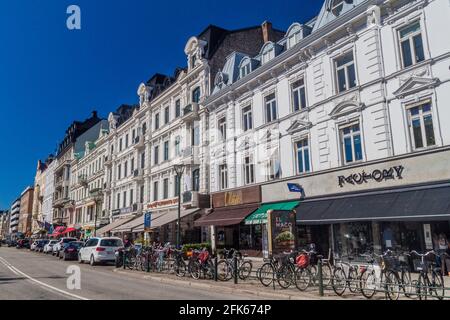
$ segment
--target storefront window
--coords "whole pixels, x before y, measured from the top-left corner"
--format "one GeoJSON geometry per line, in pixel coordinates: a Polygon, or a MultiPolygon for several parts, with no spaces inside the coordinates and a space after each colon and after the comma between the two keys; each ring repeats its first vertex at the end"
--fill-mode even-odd
{"type": "Polygon", "coordinates": [[[336,253],[340,256],[358,256],[372,250],[373,246],[372,227],[370,222],[364,223],[352,223],[340,224],[334,225],[335,245],[335,249],[336,253]]]}

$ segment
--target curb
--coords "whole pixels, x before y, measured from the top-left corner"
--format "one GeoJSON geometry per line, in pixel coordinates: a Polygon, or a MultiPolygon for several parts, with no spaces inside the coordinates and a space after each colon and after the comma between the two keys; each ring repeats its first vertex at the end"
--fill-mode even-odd
{"type": "Polygon", "coordinates": [[[270,299],[293,300],[320,300],[321,298],[308,295],[304,294],[301,296],[292,294],[274,293],[267,292],[256,290],[233,288],[203,283],[182,280],[170,279],[172,278],[157,277],[149,275],[145,275],[135,274],[125,271],[118,269],[113,269],[113,272],[120,274],[126,275],[162,283],[166,283],[180,285],[184,285],[190,287],[204,289],[216,289],[225,292],[233,294],[246,294],[253,295],[257,297],[265,298],[270,299]]]}

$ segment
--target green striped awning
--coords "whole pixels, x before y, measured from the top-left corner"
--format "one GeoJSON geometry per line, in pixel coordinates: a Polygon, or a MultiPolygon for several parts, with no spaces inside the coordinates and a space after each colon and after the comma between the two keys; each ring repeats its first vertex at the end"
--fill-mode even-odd
{"type": "Polygon", "coordinates": [[[263,224],[267,223],[267,211],[271,210],[278,211],[291,211],[295,209],[300,203],[300,201],[289,201],[287,202],[274,203],[268,204],[264,204],[252,214],[248,216],[245,220],[245,225],[263,224]]]}

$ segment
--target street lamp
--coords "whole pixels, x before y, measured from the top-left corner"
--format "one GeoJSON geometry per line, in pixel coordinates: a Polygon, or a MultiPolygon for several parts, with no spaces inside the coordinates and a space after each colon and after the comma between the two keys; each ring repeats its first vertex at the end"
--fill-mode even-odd
{"type": "Polygon", "coordinates": [[[95,207],[94,226],[94,237],[96,237],[97,225],[98,208],[103,198],[103,193],[102,195],[101,189],[93,189],[89,191],[90,196],[92,197],[95,203],[95,207]]]}
{"type": "Polygon", "coordinates": [[[181,178],[183,174],[185,169],[185,165],[183,164],[178,164],[173,166],[176,173],[178,186],[177,184],[178,200],[178,209],[177,230],[177,240],[176,245],[179,250],[180,248],[180,242],[181,236],[180,238],[181,232],[181,178]]]}

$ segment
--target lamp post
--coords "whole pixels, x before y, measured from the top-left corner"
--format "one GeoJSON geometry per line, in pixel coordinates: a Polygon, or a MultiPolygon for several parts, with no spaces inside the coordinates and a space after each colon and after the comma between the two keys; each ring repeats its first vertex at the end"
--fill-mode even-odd
{"type": "Polygon", "coordinates": [[[94,237],[96,237],[97,225],[98,208],[103,198],[103,194],[102,194],[100,189],[93,189],[89,191],[90,195],[94,200],[95,204],[94,223],[94,237]]]}
{"type": "Polygon", "coordinates": [[[178,209],[177,230],[177,238],[176,245],[178,249],[180,249],[181,229],[181,181],[182,173],[183,175],[185,169],[185,165],[181,164],[178,164],[174,166],[175,173],[176,171],[177,180],[178,186],[177,184],[178,202],[178,209]]]}

